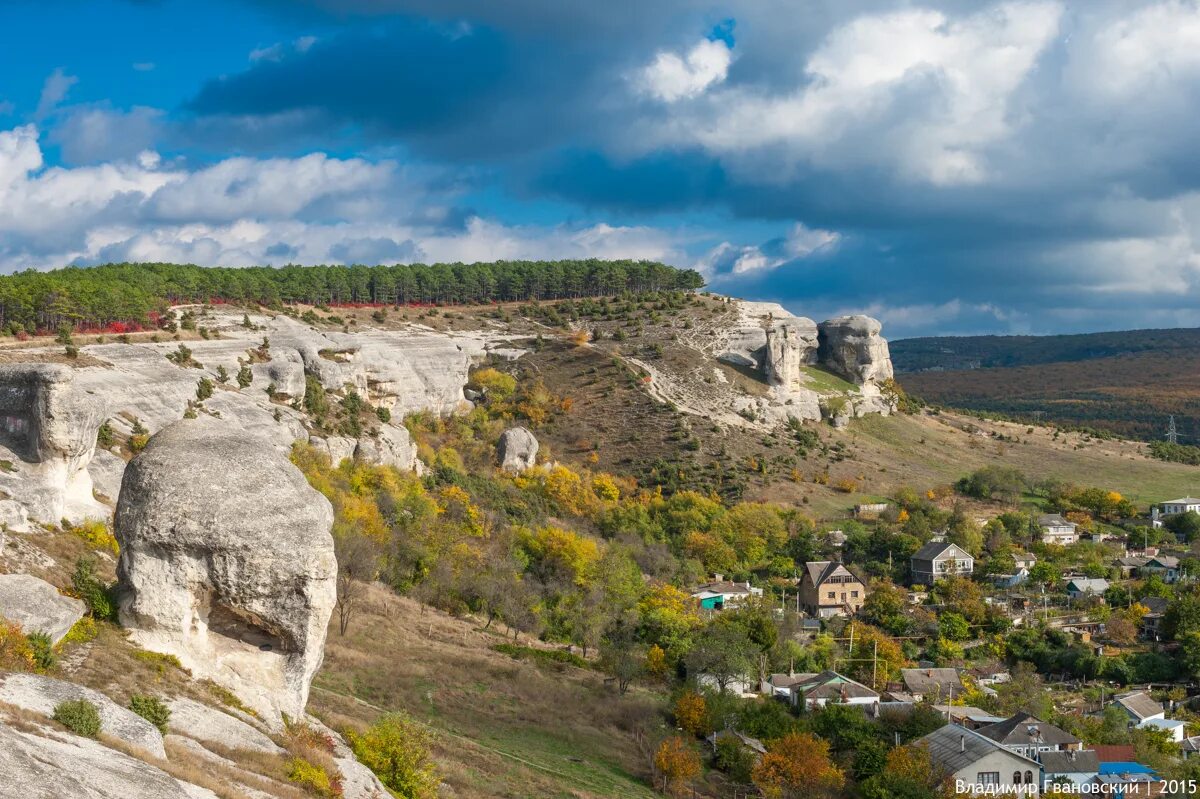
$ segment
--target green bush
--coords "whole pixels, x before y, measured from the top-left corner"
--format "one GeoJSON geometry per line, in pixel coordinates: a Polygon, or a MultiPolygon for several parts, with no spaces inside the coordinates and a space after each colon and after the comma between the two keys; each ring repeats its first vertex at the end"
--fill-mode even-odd
{"type": "Polygon", "coordinates": [[[433,735],[426,728],[403,713],[390,713],[381,717],[364,734],[348,733],[347,738],[358,760],[372,770],[388,788],[404,799],[431,799],[436,796],[440,779],[429,753],[433,735]]]}
{"type": "Polygon", "coordinates": [[[151,723],[165,735],[167,731],[167,727],[171,714],[170,709],[158,698],[151,695],[133,694],[130,699],[129,706],[131,710],[151,723]]]}
{"type": "Polygon", "coordinates": [[[341,791],[335,792],[334,784],[326,770],[321,766],[299,757],[295,757],[288,763],[288,779],[320,796],[326,797],[341,796],[341,791]]]}
{"type": "Polygon", "coordinates": [[[492,646],[493,650],[510,656],[515,659],[522,659],[551,664],[563,664],[585,669],[590,668],[591,664],[585,659],[578,655],[562,650],[554,649],[550,650],[512,644],[501,643],[492,646]]]}
{"type": "Polygon", "coordinates": [[[98,709],[93,703],[83,699],[77,700],[65,701],[56,706],[52,718],[62,724],[73,732],[84,737],[94,738],[98,737],[101,727],[101,722],[98,709]]]}
{"type": "Polygon", "coordinates": [[[72,579],[74,591],[87,606],[93,617],[101,620],[116,621],[117,609],[113,589],[100,580],[95,573],[95,562],[89,558],[79,558],[72,579]]]}
{"type": "Polygon", "coordinates": [[[35,666],[40,671],[48,671],[56,664],[56,655],[53,648],[53,643],[47,633],[36,631],[27,635],[35,666]]]}

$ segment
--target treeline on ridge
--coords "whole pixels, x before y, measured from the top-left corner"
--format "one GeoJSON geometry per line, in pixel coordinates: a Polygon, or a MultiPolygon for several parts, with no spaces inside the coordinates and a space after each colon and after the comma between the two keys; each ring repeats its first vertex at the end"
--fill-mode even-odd
{"type": "Polygon", "coordinates": [[[462,304],[559,299],[649,291],[698,289],[705,283],[699,273],[649,261],[587,259],[551,261],[502,261],[483,263],[254,267],[236,268],[156,263],[125,263],[86,267],[71,267],[45,272],[31,270],[0,277],[0,330],[10,334],[55,330],[66,324],[79,329],[105,329],[117,325],[135,326],[146,323],[169,305],[190,302],[251,302],[270,307],[293,303],[320,305],[351,305],[462,304]]]}

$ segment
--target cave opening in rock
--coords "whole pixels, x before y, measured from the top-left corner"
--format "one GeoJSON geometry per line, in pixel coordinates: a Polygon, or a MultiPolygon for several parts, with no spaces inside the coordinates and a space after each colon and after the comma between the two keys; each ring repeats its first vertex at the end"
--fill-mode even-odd
{"type": "Polygon", "coordinates": [[[261,651],[283,653],[287,651],[286,643],[283,638],[273,632],[256,616],[249,612],[230,607],[222,603],[217,603],[210,608],[208,616],[209,635],[216,634],[255,648],[261,651]]]}

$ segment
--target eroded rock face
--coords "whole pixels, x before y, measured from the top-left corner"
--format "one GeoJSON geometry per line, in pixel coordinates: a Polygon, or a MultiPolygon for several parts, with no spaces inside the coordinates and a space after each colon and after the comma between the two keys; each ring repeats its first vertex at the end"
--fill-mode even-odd
{"type": "Polygon", "coordinates": [[[766,343],[763,367],[767,379],[773,384],[791,388],[800,386],[802,380],[802,367],[816,364],[818,353],[818,326],[810,319],[799,317],[791,317],[772,321],[766,329],[766,343]]]}
{"type": "Polygon", "coordinates": [[[0,471],[0,489],[21,506],[30,518],[55,523],[65,517],[75,520],[103,513],[92,497],[92,484],[87,468],[95,449],[97,431],[104,418],[104,407],[100,399],[77,386],[74,370],[61,364],[31,363],[0,366],[0,459],[11,464],[0,471]]]}
{"type": "Polygon", "coordinates": [[[27,799],[198,799],[216,799],[211,791],[175,779],[160,769],[96,741],[46,727],[38,730],[40,734],[14,729],[0,721],[0,796],[27,799]]]}
{"type": "Polygon", "coordinates": [[[892,378],[893,372],[888,345],[881,335],[881,322],[867,316],[857,315],[839,317],[822,322],[818,327],[819,339],[819,360],[825,367],[857,384],[876,383],[892,378]]]}
{"type": "Polygon", "coordinates": [[[57,705],[65,701],[86,700],[96,706],[100,717],[102,734],[114,737],[155,757],[166,758],[162,735],[156,727],[135,713],[121,706],[100,692],[68,682],[36,674],[10,673],[0,677],[0,701],[51,718],[57,705]]]}
{"type": "Polygon", "coordinates": [[[516,473],[532,467],[536,464],[536,460],[539,444],[535,436],[527,429],[523,427],[516,427],[505,431],[501,436],[497,445],[497,455],[501,468],[507,471],[516,473]]]}
{"type": "Polygon", "coordinates": [[[157,433],[125,470],[115,518],[115,532],[122,548],[118,566],[121,622],[144,648],[175,655],[197,676],[210,678],[233,691],[247,705],[277,726],[282,713],[301,718],[313,675],[321,664],[327,624],[335,602],[336,562],[331,534],[332,510],[327,500],[308,485],[300,471],[272,446],[218,420],[202,417],[176,422],[157,433]]]}
{"type": "MultiPolygon", "coordinates": [[[[57,644],[83,616],[86,608],[80,600],[60,594],[54,586],[34,576],[25,574],[0,574],[0,616],[20,625],[25,633],[41,632],[50,637],[52,643],[57,644]]],[[[0,534],[0,544],[4,540],[0,534]]]]}
{"type": "Polygon", "coordinates": [[[405,470],[420,470],[420,463],[417,457],[417,450],[407,429],[390,423],[381,425],[377,435],[373,436],[365,436],[356,443],[353,457],[367,463],[390,466],[405,470]]]}

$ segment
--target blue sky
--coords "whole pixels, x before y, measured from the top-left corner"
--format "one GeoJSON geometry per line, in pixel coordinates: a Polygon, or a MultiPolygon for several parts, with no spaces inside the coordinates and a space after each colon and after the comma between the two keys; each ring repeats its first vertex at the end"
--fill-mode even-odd
{"type": "Polygon", "coordinates": [[[170,0],[0,0],[0,271],[122,260],[171,260],[223,265],[573,257],[645,257],[703,270],[715,291],[779,302],[814,318],[861,310],[880,317],[891,337],[943,333],[1053,332],[1200,325],[1200,113],[1200,7],[1195,0],[1017,0],[990,4],[966,0],[657,0],[653,3],[519,0],[215,0],[201,4],[170,0]]]}

